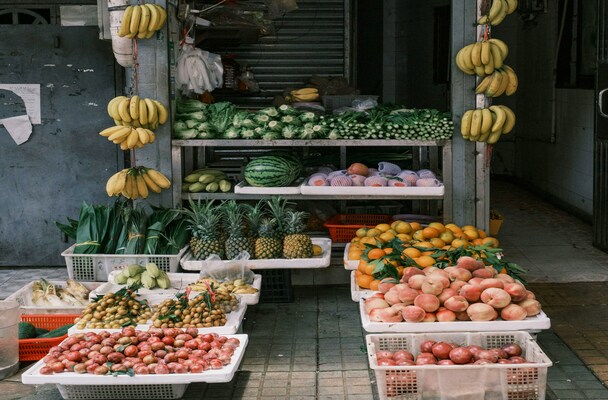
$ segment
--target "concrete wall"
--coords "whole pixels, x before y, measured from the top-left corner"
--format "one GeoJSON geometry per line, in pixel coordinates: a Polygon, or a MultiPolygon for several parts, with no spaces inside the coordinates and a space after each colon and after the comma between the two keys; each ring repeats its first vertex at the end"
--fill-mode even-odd
{"type": "Polygon", "coordinates": [[[557,1],[549,1],[548,13],[539,15],[534,25],[527,26],[514,14],[493,32],[494,37],[498,37],[506,41],[511,49],[507,61],[518,73],[520,85],[516,94],[508,98],[500,97],[494,102],[512,107],[518,116],[518,122],[512,134],[500,140],[493,155],[492,173],[514,176],[523,183],[586,218],[592,217],[593,178],[594,92],[590,90],[576,89],[553,89],[553,68],[558,27],[557,1]],[[555,97],[555,113],[553,101],[555,97]]]}

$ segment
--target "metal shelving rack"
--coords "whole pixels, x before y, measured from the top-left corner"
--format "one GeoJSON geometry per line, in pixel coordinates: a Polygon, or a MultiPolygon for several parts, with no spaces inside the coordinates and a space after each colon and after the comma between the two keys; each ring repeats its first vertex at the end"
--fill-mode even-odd
{"type": "MultiPolygon", "coordinates": [[[[346,152],[348,147],[416,147],[420,148],[429,147],[441,147],[442,169],[442,176],[445,190],[443,196],[393,196],[389,195],[345,196],[337,196],[335,200],[378,200],[382,199],[399,200],[443,200],[443,216],[445,221],[451,221],[452,217],[452,144],[451,140],[424,141],[420,140],[275,140],[271,141],[256,140],[172,140],[173,205],[181,204],[181,201],[189,198],[196,199],[229,199],[254,200],[267,197],[267,195],[224,193],[182,193],[182,182],[185,171],[189,171],[195,168],[190,157],[183,156],[185,152],[192,154],[195,148],[217,147],[228,148],[235,148],[318,147],[340,147],[340,165],[344,166],[346,162],[346,152]]],[[[299,195],[284,195],[285,198],[295,200],[328,200],[328,196],[299,195]]],[[[432,165],[438,165],[438,157],[429,157],[432,165]]]]}

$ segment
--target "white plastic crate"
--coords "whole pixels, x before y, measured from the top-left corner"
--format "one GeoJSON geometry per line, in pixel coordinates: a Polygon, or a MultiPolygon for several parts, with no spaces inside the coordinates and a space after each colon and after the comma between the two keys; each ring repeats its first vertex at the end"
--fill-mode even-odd
{"type": "Polygon", "coordinates": [[[234,188],[234,192],[237,194],[255,194],[274,195],[301,194],[300,185],[303,179],[299,179],[290,186],[282,187],[258,187],[249,185],[246,181],[239,182],[234,188]]]}
{"type": "MultiPolygon", "coordinates": [[[[171,288],[167,289],[158,289],[160,288],[150,289],[141,288],[137,291],[141,298],[147,299],[149,295],[153,296],[154,301],[160,299],[160,301],[173,296],[179,291],[184,290],[188,284],[196,282],[199,278],[199,274],[177,273],[167,273],[171,283],[171,288]]],[[[116,276],[121,272],[118,270],[110,272],[108,282],[99,286],[96,290],[91,292],[89,296],[91,300],[97,296],[110,292],[115,292],[125,286],[116,283],[116,276]]],[[[254,280],[252,286],[259,290],[254,294],[236,294],[240,301],[248,305],[253,305],[258,304],[259,300],[262,280],[262,276],[258,274],[254,274],[254,280]]],[[[192,297],[199,292],[192,292],[192,297]]]]}
{"type": "MultiPolygon", "coordinates": [[[[37,305],[32,302],[32,288],[35,281],[29,283],[9,296],[6,300],[12,300],[17,301],[20,305],[22,315],[23,314],[78,314],[87,307],[84,306],[71,306],[67,305],[63,306],[55,306],[37,305]]],[[[95,282],[80,282],[88,289],[92,291],[101,285],[101,283],[95,282]]],[[[48,281],[52,284],[63,287],[67,286],[65,281],[48,281]]]]}
{"type": "Polygon", "coordinates": [[[22,375],[22,383],[27,384],[56,384],[61,394],[64,399],[104,399],[108,400],[123,399],[174,399],[182,397],[189,383],[194,382],[220,383],[231,381],[243,357],[248,341],[248,335],[228,335],[240,340],[240,346],[235,350],[230,364],[219,370],[208,370],[201,373],[172,374],[162,375],[138,375],[131,377],[126,375],[118,376],[105,375],[101,376],[89,374],[85,376],[71,372],[48,375],[39,374],[40,368],[44,365],[42,360],[38,362],[22,375]]]}
{"type": "Polygon", "coordinates": [[[507,321],[500,319],[489,321],[464,321],[442,322],[420,322],[416,323],[404,322],[389,323],[381,322],[372,322],[365,311],[363,297],[360,301],[360,313],[363,329],[367,332],[408,332],[412,333],[433,332],[465,332],[506,331],[519,331],[538,332],[550,328],[550,320],[542,310],[540,314],[518,321],[507,321]]]}
{"type": "MultiPolygon", "coordinates": [[[[226,314],[226,324],[223,326],[216,326],[208,328],[197,328],[201,334],[214,332],[223,335],[231,335],[241,331],[241,325],[247,309],[247,304],[241,303],[236,310],[226,314]]],[[[73,334],[85,332],[89,332],[114,331],[111,329],[78,329],[75,325],[68,330],[68,334],[72,335],[73,334]]],[[[137,325],[135,329],[147,331],[151,324],[150,320],[145,324],[137,325]]]]}
{"type": "Polygon", "coordinates": [[[345,247],[343,259],[344,266],[346,270],[356,270],[359,264],[359,260],[352,260],[348,258],[348,255],[350,247],[350,243],[347,243],[345,247]]]}
{"type": "Polygon", "coordinates": [[[528,332],[510,332],[394,334],[375,334],[366,336],[367,349],[370,366],[374,371],[381,400],[466,400],[545,400],[547,372],[552,363],[528,332]],[[487,348],[499,347],[509,343],[517,343],[523,348],[522,356],[531,363],[517,364],[447,365],[397,366],[381,366],[377,364],[376,352],[382,350],[393,351],[404,349],[416,355],[420,353],[419,348],[422,341],[428,340],[445,341],[463,346],[470,345],[477,345],[487,348]]]}
{"type": "MultiPolygon", "coordinates": [[[[331,255],[332,243],[330,238],[311,238],[313,244],[319,245],[322,249],[322,254],[318,257],[298,259],[259,259],[247,260],[245,265],[252,270],[271,269],[304,269],[323,268],[328,267],[331,263],[331,255]]],[[[189,271],[200,271],[205,260],[195,260],[191,251],[188,251],[180,262],[183,269],[189,271]]],[[[233,263],[233,260],[224,260],[224,263],[233,263]]]]}
{"type": "Polygon", "coordinates": [[[358,302],[363,299],[370,297],[374,294],[374,291],[368,289],[364,289],[360,288],[356,282],[355,271],[351,271],[350,283],[351,289],[351,299],[356,302],[358,302]]]}
{"type": "Polygon", "coordinates": [[[162,270],[166,272],[177,272],[179,266],[179,262],[188,248],[187,246],[181,249],[179,253],[174,255],[152,255],[142,254],[122,255],[100,254],[74,254],[73,252],[76,245],[73,245],[61,254],[65,259],[69,277],[74,279],[88,281],[107,281],[109,273],[114,270],[124,267],[125,265],[136,264],[144,265],[149,262],[153,262],[162,270]]]}

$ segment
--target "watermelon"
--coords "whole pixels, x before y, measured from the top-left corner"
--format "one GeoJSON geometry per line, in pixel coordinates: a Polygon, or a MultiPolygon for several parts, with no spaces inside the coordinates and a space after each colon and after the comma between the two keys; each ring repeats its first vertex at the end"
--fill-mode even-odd
{"type": "Polygon", "coordinates": [[[247,164],[244,171],[244,178],[251,186],[262,187],[281,187],[288,186],[292,183],[299,177],[301,170],[301,165],[297,159],[289,157],[270,155],[256,158],[247,164]]]}

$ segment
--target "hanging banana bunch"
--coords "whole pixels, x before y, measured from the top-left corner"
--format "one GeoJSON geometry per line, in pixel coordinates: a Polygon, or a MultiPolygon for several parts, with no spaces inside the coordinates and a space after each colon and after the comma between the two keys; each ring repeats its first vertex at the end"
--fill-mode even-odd
{"type": "Polygon", "coordinates": [[[518,5],[518,0],[492,0],[492,1],[487,14],[479,18],[478,23],[480,25],[484,25],[488,24],[494,26],[498,25],[505,19],[507,15],[511,14],[517,9],[518,5]]]}
{"type": "Polygon", "coordinates": [[[494,144],[498,141],[502,134],[507,134],[512,131],[516,121],[516,117],[513,111],[509,107],[502,105],[493,105],[487,108],[485,108],[465,111],[461,120],[461,134],[464,139],[471,141],[485,142],[489,144],[494,144]]]}
{"type": "Polygon", "coordinates": [[[119,37],[125,37],[132,38],[136,37],[143,39],[152,37],[155,32],[162,28],[167,18],[167,11],[162,7],[155,4],[142,4],[130,6],[126,8],[121,21],[121,25],[118,34],[119,37]]]}
{"type": "Polygon", "coordinates": [[[107,107],[107,113],[114,121],[116,125],[130,126],[147,128],[154,130],[161,124],[167,123],[168,115],[168,110],[162,103],[155,99],[141,98],[137,95],[132,97],[118,96],[109,101],[107,107]]]}
{"type": "Polygon", "coordinates": [[[106,191],[109,196],[123,196],[129,199],[147,198],[150,192],[160,193],[164,189],[168,189],[171,185],[169,179],[162,173],[153,169],[144,167],[136,167],[134,168],[127,168],[122,170],[111,176],[106,183],[106,191]]]}

